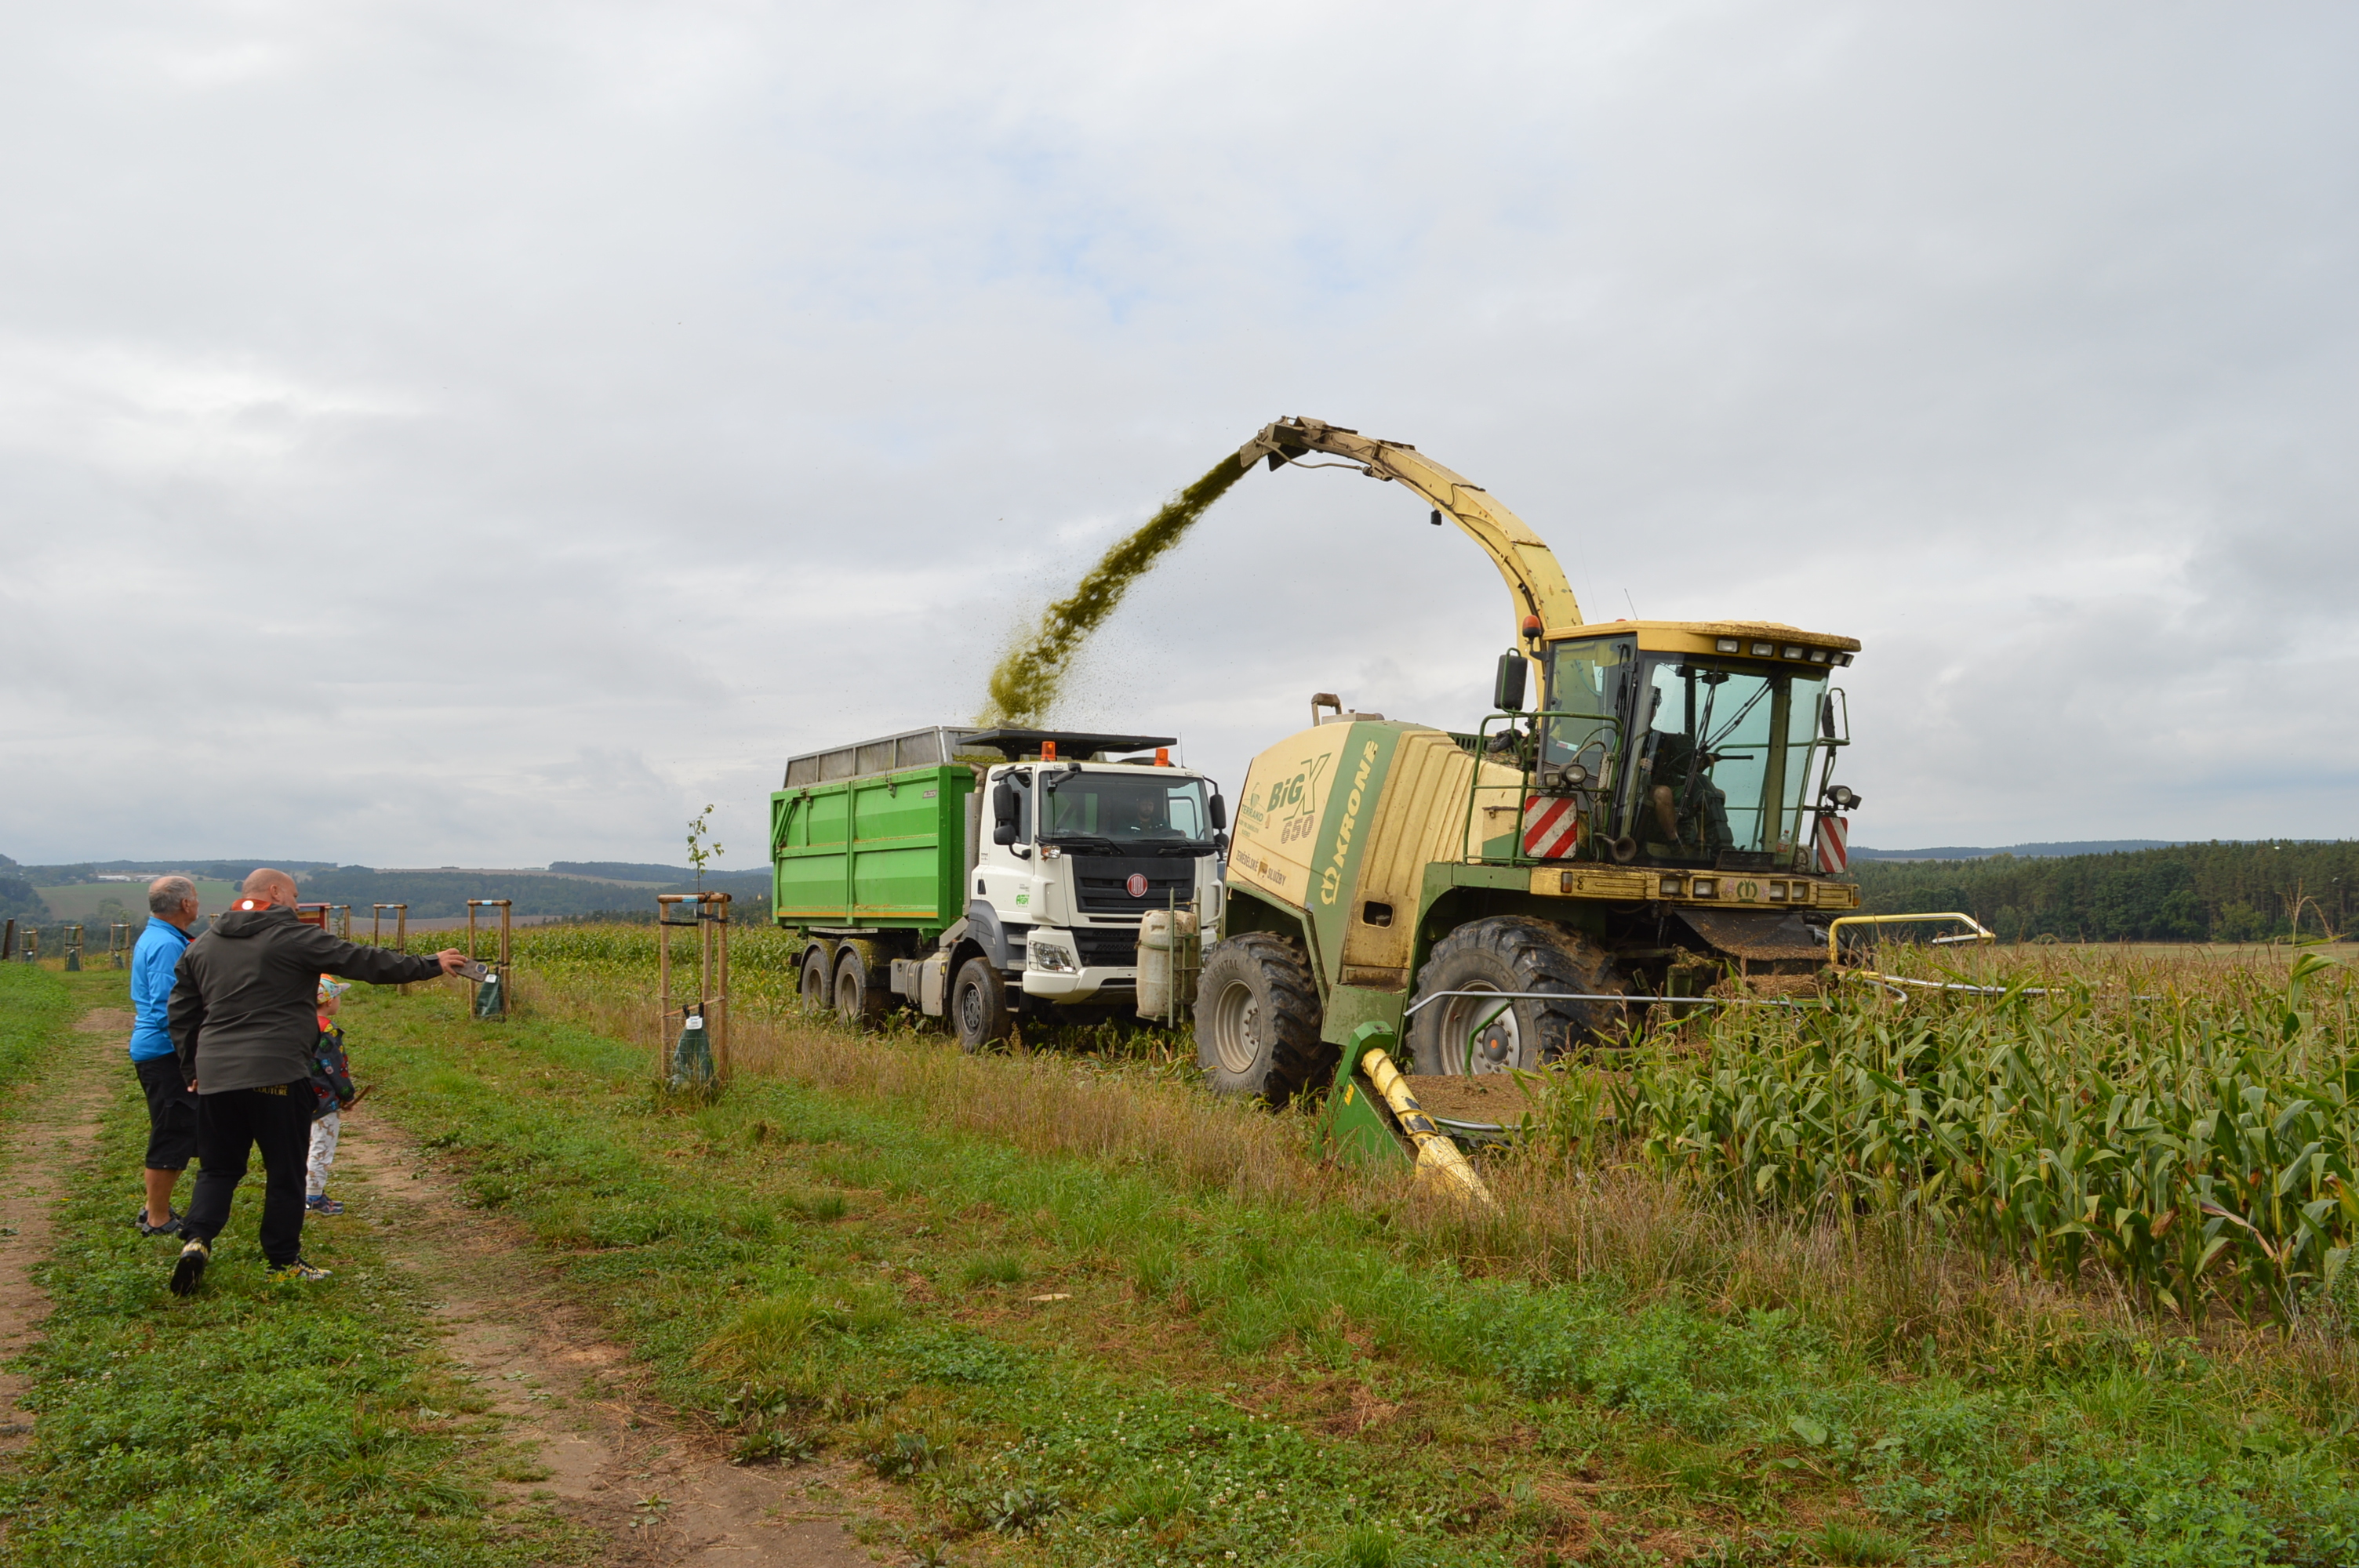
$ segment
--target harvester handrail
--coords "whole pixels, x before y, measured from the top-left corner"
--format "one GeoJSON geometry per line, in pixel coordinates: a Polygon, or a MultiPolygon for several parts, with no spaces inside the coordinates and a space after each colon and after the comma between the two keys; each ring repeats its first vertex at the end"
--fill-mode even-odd
{"type": "Polygon", "coordinates": [[[1404,1010],[1404,1021],[1432,1002],[1453,998],[1484,998],[1504,1000],[1532,1000],[1690,1004],[1696,1005],[1750,1005],[1796,1007],[1792,999],[1662,996],[1620,993],[1527,992],[1506,992],[1485,989],[1438,991],[1419,999],[1404,1010]]]}
{"type": "Polygon", "coordinates": [[[1873,925],[1944,921],[1955,921],[1970,928],[1967,935],[1934,938],[1935,945],[1951,945],[1963,942],[1995,943],[1996,935],[1982,925],[1972,915],[1957,912],[1883,914],[1858,914],[1841,916],[1831,922],[1828,928],[1828,954],[1830,965],[1841,966],[1838,946],[1840,930],[1844,926],[1864,925],[1873,925]]]}
{"type": "MultiPolygon", "coordinates": [[[[1521,808],[1529,794],[1539,787],[1537,764],[1545,736],[1544,720],[1558,719],[1587,719],[1595,725],[1591,733],[1611,732],[1608,759],[1601,777],[1610,777],[1619,767],[1625,736],[1622,720],[1616,716],[1539,708],[1494,712],[1478,721],[1465,816],[1465,839],[1473,849],[1467,863],[1535,865],[1553,863],[1525,852],[1521,808]],[[1512,788],[1516,794],[1516,821],[1511,832],[1512,848],[1506,862],[1494,862],[1480,849],[1484,840],[1475,838],[1473,821],[1480,794],[1485,791],[1505,791],[1512,788]],[[1513,725],[1518,720],[1531,720],[1532,755],[1528,760],[1520,743],[1510,753],[1518,776],[1515,784],[1483,782],[1483,763],[1493,759],[1487,747],[1493,720],[1506,719],[1510,726],[1501,734],[1514,734],[1513,725]]],[[[1591,842],[1588,815],[1601,788],[1593,784],[1567,792],[1583,802],[1583,843],[1591,842]]]]}

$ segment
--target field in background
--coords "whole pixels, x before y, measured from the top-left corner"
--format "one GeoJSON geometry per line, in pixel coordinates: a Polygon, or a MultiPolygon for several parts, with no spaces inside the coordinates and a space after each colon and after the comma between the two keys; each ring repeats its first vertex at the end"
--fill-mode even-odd
{"type": "MultiPolygon", "coordinates": [[[[144,882],[78,883],[36,889],[49,912],[49,922],[91,921],[98,917],[101,903],[113,900],[125,912],[122,918],[136,922],[147,918],[146,886],[144,882]]],[[[200,880],[197,883],[201,907],[208,914],[225,911],[236,891],[233,882],[200,880]]]]}

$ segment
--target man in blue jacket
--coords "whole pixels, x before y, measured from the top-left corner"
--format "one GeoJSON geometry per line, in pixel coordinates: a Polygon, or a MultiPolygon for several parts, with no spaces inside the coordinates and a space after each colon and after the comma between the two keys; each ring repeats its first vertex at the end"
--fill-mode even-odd
{"type": "Polygon", "coordinates": [[[171,874],[153,881],[147,892],[150,917],[133,952],[128,983],[136,1017],[128,1054],[146,1097],[151,1126],[145,1163],[146,1204],[135,1221],[144,1236],[178,1234],[180,1217],[169,1207],[177,1181],[195,1152],[198,1101],[184,1078],[167,1024],[167,1006],[175,984],[175,971],[201,908],[196,890],[188,878],[171,874]]]}

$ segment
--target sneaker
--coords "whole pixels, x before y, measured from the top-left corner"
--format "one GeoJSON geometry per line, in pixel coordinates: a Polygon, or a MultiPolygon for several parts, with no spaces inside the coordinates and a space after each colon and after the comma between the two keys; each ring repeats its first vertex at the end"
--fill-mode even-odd
{"type": "Polygon", "coordinates": [[[340,1202],[322,1194],[306,1197],[306,1208],[309,1213],[325,1216],[342,1215],[346,1207],[340,1202]]]}
{"type": "Polygon", "coordinates": [[[266,1281],[274,1283],[316,1283],[330,1277],[332,1271],[310,1265],[299,1257],[288,1263],[270,1268],[266,1272],[266,1281]]]}
{"type": "Polygon", "coordinates": [[[190,1239],[183,1248],[169,1280],[169,1290],[176,1295],[186,1296],[193,1294],[198,1289],[210,1257],[209,1243],[200,1239],[190,1239]]]}
{"type": "Polygon", "coordinates": [[[134,1224],[143,1237],[179,1236],[185,1217],[176,1210],[168,1210],[168,1220],[160,1225],[150,1225],[144,1206],[135,1213],[134,1224]]]}

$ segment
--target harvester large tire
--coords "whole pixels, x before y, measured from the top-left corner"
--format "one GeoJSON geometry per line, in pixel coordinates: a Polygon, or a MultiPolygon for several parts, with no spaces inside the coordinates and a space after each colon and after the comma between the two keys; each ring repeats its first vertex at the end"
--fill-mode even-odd
{"type": "Polygon", "coordinates": [[[834,1004],[832,955],[827,948],[815,945],[805,951],[800,967],[799,999],[806,1011],[814,1014],[832,1010],[834,1004]]]}
{"type": "MultiPolygon", "coordinates": [[[[1535,1069],[1547,1060],[1581,1052],[1614,1033],[1623,1004],[1608,1001],[1526,1000],[1505,1002],[1476,995],[1435,1000],[1411,1017],[1408,1042],[1416,1073],[1422,1075],[1500,1073],[1535,1069]],[[1470,1060],[1469,1033],[1475,1035],[1470,1060]]],[[[1551,922],[1501,915],[1463,925],[1435,945],[1419,972],[1414,1001],[1442,992],[1622,994],[1625,983],[1609,957],[1592,941],[1551,922]]]]}
{"type": "Polygon", "coordinates": [[[1006,1007],[1006,989],[1004,977],[987,957],[977,956],[965,960],[955,975],[948,1009],[950,1025],[964,1051],[970,1054],[981,1053],[1007,1039],[1012,1020],[1006,1007]]]}
{"type": "Polygon", "coordinates": [[[863,951],[848,942],[841,949],[835,970],[834,988],[835,1011],[843,1022],[863,1029],[881,1028],[892,999],[891,994],[875,983],[863,951]]]}
{"type": "Polygon", "coordinates": [[[1282,936],[1256,931],[1221,941],[1210,951],[1201,975],[1195,1013],[1200,1064],[1215,1093],[1239,1097],[1259,1096],[1272,1106],[1281,1105],[1331,1070],[1335,1053],[1321,1040],[1321,1010],[1314,978],[1299,946],[1282,936]]]}

